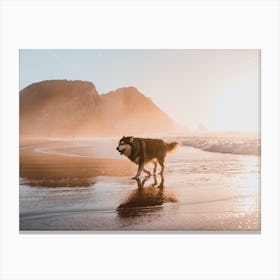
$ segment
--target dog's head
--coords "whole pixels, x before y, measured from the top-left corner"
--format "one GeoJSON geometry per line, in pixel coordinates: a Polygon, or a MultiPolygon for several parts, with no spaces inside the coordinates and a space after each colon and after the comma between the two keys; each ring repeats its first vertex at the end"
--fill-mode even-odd
{"type": "Polygon", "coordinates": [[[119,140],[119,144],[117,148],[116,149],[121,153],[119,154],[123,154],[127,156],[128,157],[130,156],[132,147],[133,145],[133,138],[135,137],[131,136],[127,136],[127,137],[124,136],[119,140]]]}

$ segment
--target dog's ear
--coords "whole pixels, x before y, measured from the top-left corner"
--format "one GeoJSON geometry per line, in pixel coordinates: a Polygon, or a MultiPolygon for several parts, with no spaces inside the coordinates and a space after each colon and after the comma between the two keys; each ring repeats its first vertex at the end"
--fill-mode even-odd
{"type": "Polygon", "coordinates": [[[130,143],[133,143],[134,138],[135,137],[131,136],[130,141],[130,143]]]}

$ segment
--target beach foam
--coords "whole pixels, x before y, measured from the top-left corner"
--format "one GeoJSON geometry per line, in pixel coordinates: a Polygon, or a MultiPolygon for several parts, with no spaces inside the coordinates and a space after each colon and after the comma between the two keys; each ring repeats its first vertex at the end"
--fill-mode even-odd
{"type": "Polygon", "coordinates": [[[255,138],[238,138],[224,137],[226,138],[220,137],[191,137],[184,140],[180,143],[184,146],[191,146],[202,150],[211,152],[228,153],[236,154],[251,155],[260,155],[261,151],[261,147],[260,140],[255,138]]]}

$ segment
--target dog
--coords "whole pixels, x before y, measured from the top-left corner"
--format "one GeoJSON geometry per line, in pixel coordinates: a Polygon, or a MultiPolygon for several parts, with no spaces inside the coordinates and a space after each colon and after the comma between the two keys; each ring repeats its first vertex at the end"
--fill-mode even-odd
{"type": "Polygon", "coordinates": [[[177,147],[178,143],[176,142],[167,143],[160,139],[140,138],[135,137],[131,136],[126,136],[128,137],[123,136],[119,141],[119,145],[116,149],[120,152],[121,155],[124,155],[130,159],[134,163],[138,164],[138,170],[136,175],[131,179],[138,179],[142,172],[143,171],[149,175],[151,173],[143,167],[149,162],[153,162],[154,166],[153,173],[156,174],[157,162],[161,167],[160,173],[162,176],[164,169],[164,164],[165,158],[167,153],[173,151],[177,147]]]}

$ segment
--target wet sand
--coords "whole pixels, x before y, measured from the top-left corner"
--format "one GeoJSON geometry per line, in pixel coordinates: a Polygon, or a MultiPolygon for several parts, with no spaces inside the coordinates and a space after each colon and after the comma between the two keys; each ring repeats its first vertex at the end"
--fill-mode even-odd
{"type": "MultiPolygon", "coordinates": [[[[131,176],[134,174],[135,166],[127,160],[123,159],[94,158],[90,157],[78,157],[55,154],[51,154],[43,152],[39,152],[33,147],[22,148],[20,152],[20,176],[25,184],[32,186],[59,187],[67,187],[90,186],[95,180],[96,176],[131,176]]],[[[56,149],[63,148],[64,143],[52,144],[43,144],[44,148],[55,145],[56,149]]],[[[38,144],[37,148],[43,146],[38,144]]]]}
{"type": "Polygon", "coordinates": [[[20,231],[56,231],[60,230],[81,231],[244,231],[253,232],[260,231],[260,158],[256,156],[246,156],[206,152],[189,147],[180,147],[172,154],[167,156],[165,173],[163,177],[159,175],[147,177],[142,176],[138,181],[130,179],[136,172],[137,166],[115,152],[115,140],[97,140],[99,141],[59,142],[52,142],[22,146],[20,150],[20,231]]]}

